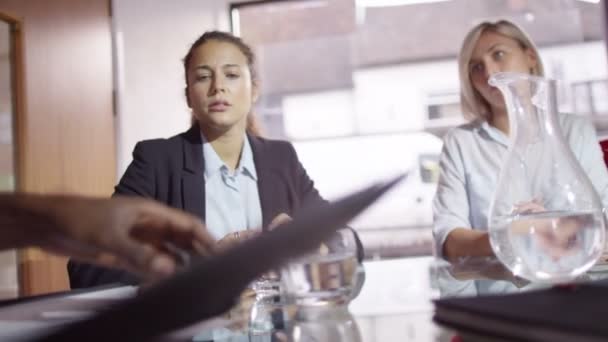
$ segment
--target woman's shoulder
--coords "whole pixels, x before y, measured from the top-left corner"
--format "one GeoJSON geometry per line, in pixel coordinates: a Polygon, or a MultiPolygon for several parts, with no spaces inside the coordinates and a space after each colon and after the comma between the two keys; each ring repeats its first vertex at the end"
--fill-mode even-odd
{"type": "Polygon", "coordinates": [[[443,138],[444,143],[456,143],[466,141],[474,138],[478,133],[482,126],[484,122],[483,120],[473,120],[475,121],[468,122],[449,129],[443,138]]]}
{"type": "Polygon", "coordinates": [[[261,149],[267,153],[295,153],[295,150],[291,142],[285,140],[265,138],[265,137],[250,135],[249,138],[254,148],[261,149]]]}
{"type": "Polygon", "coordinates": [[[200,135],[197,139],[190,130],[185,132],[178,134],[168,138],[160,138],[148,139],[140,141],[135,145],[134,153],[139,153],[150,156],[176,155],[176,152],[184,148],[184,144],[189,142],[194,145],[197,141],[200,145],[200,135]]]}
{"type": "Polygon", "coordinates": [[[252,150],[256,163],[261,162],[266,168],[270,168],[282,170],[293,170],[294,168],[298,168],[299,160],[296,150],[290,141],[271,139],[250,135],[249,138],[252,150]]]}

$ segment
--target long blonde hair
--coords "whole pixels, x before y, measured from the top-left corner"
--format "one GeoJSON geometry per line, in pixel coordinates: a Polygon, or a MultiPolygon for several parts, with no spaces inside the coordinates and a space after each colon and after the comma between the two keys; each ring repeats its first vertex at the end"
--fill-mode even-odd
{"type": "Polygon", "coordinates": [[[482,34],[487,31],[491,31],[512,39],[519,43],[520,47],[525,50],[529,50],[535,55],[538,65],[530,70],[531,75],[544,76],[544,71],[538,50],[535,45],[526,33],[519,27],[510,21],[504,20],[499,20],[495,22],[485,21],[473,27],[465,37],[461,47],[458,59],[460,82],[460,90],[461,106],[464,117],[469,120],[483,119],[485,120],[489,119],[490,110],[489,106],[478,91],[474,89],[471,78],[469,66],[473,51],[482,34]]]}

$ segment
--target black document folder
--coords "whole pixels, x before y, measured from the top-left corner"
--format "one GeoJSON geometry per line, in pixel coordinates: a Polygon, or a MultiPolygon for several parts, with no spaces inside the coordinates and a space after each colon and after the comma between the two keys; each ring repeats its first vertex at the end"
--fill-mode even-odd
{"type": "Polygon", "coordinates": [[[41,339],[45,341],[115,341],[119,340],[142,341],[221,314],[231,308],[244,288],[260,274],[285,264],[289,259],[303,254],[317,247],[320,242],[342,227],[406,176],[402,175],[387,182],[380,183],[331,203],[322,204],[302,210],[291,222],[243,243],[221,254],[200,261],[187,270],[131,299],[102,312],[93,318],[75,323],[41,339]]]}
{"type": "Polygon", "coordinates": [[[463,298],[449,298],[435,301],[435,322],[449,327],[461,333],[465,340],[498,341],[608,341],[608,282],[599,282],[566,286],[513,294],[463,298]]]}

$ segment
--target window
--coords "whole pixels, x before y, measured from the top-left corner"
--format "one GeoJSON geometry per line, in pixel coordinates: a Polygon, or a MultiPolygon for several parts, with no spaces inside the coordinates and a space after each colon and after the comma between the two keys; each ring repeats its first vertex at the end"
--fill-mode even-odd
{"type": "Polygon", "coordinates": [[[410,171],[410,176],[400,189],[366,214],[354,225],[375,256],[417,255],[430,252],[432,216],[431,204],[435,189],[437,155],[441,152],[441,136],[450,128],[463,122],[459,101],[459,83],[456,57],[463,38],[471,27],[482,20],[509,19],[525,29],[539,47],[547,75],[564,81],[559,91],[560,107],[563,111],[600,116],[608,111],[608,104],[605,100],[607,72],[600,2],[569,0],[445,0],[441,1],[369,0],[271,0],[232,4],[231,8],[233,29],[256,49],[263,94],[256,111],[268,136],[292,140],[307,170],[324,196],[332,198],[355,187],[397,172],[410,171]]]}

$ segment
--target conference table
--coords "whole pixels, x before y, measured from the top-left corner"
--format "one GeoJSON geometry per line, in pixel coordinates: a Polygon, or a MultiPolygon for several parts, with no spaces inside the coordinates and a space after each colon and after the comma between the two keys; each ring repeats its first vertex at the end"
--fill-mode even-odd
{"type": "MultiPolygon", "coordinates": [[[[456,281],[468,282],[481,279],[512,282],[514,278],[496,279],[502,272],[497,272],[497,260],[490,258],[465,259],[460,264],[452,264],[429,257],[365,261],[366,279],[360,294],[347,306],[333,305],[305,308],[279,303],[272,304],[243,300],[227,313],[166,334],[157,339],[172,341],[252,341],[333,341],[375,342],[384,341],[429,341],[446,342],[462,340],[457,332],[433,323],[433,300],[441,296],[441,278],[447,273],[456,281]],[[266,324],[252,324],[256,311],[259,317],[267,317],[266,324]]],[[[84,319],[127,298],[137,295],[138,289],[132,286],[105,286],[105,287],[74,291],[3,303],[0,307],[0,340],[29,340],[80,319],[84,319]]],[[[588,281],[608,278],[608,268],[601,262],[579,280],[588,281]]],[[[514,291],[534,290],[540,287],[515,280],[514,291]]],[[[158,315],[172,314],[159,309],[158,315]]]]}

